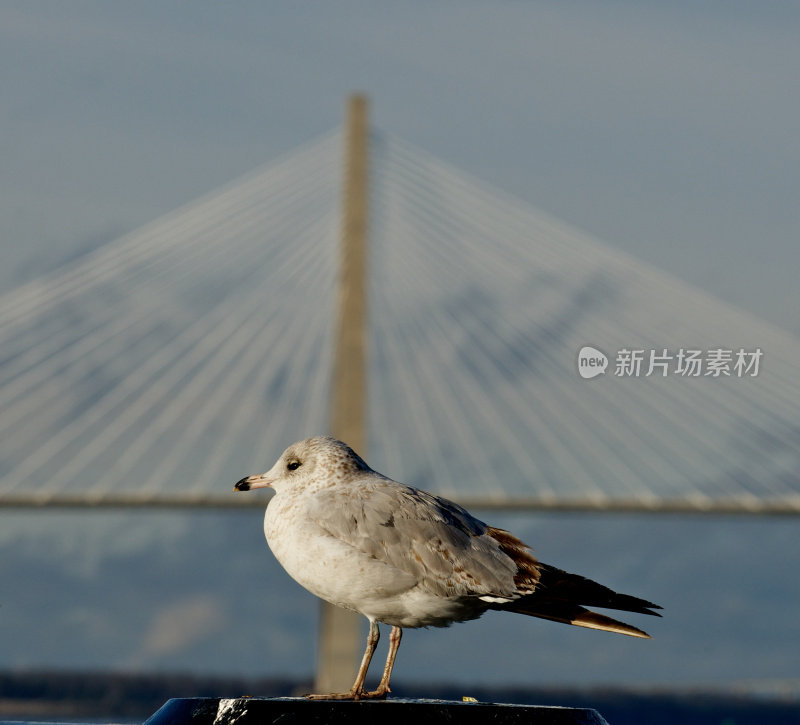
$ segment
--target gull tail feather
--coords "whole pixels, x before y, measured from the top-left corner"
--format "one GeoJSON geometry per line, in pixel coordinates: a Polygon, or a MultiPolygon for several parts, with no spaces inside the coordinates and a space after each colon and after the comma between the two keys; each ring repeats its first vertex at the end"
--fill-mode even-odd
{"type": "Polygon", "coordinates": [[[539,577],[535,591],[498,607],[506,610],[583,627],[613,632],[641,638],[651,638],[643,630],[590,610],[583,605],[660,616],[655,610],[662,608],[644,599],[616,592],[587,578],[569,573],[546,564],[537,563],[539,577]]]}
{"type": "Polygon", "coordinates": [[[498,607],[497,608],[536,617],[587,628],[612,632],[640,638],[650,639],[650,635],[644,631],[633,626],[604,615],[594,612],[576,604],[536,598],[534,594],[498,607]]]}

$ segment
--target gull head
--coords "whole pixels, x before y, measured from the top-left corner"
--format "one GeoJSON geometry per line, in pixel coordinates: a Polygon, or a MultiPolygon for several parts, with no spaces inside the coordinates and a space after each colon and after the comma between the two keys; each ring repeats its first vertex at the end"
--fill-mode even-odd
{"type": "Polygon", "coordinates": [[[373,473],[367,464],[346,444],[334,438],[319,436],[294,443],[285,450],[270,470],[261,474],[245,477],[235,484],[234,491],[247,491],[255,488],[270,487],[277,492],[284,490],[305,488],[312,484],[320,488],[328,487],[347,480],[362,473],[373,473]]]}

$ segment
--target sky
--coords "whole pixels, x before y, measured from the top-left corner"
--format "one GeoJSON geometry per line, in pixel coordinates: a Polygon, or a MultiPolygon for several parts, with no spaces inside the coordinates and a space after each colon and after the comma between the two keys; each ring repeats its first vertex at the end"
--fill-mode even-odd
{"type": "MultiPolygon", "coordinates": [[[[370,94],[374,124],[616,247],[789,331],[800,335],[798,182],[800,178],[800,97],[795,76],[800,63],[800,9],[791,3],[691,2],[414,2],[382,4],[346,1],[337,3],[0,2],[0,155],[0,293],[4,293],[285,153],[340,124],[346,95],[355,90],[370,94]]],[[[0,666],[148,667],[304,675],[313,656],[314,602],[279,572],[261,537],[258,514],[156,514],[144,526],[139,514],[2,513],[0,517],[0,581],[14,583],[3,594],[0,625],[5,631],[0,666]],[[260,657],[253,637],[271,616],[271,662],[260,657]],[[227,554],[248,550],[257,560],[227,554]]],[[[524,631],[531,645],[487,670],[469,660],[475,647],[519,637],[522,629],[498,616],[432,634],[414,633],[405,640],[400,663],[416,663],[405,679],[436,677],[446,668],[463,681],[694,682],[797,677],[796,628],[789,614],[797,598],[795,524],[787,521],[541,517],[499,520],[538,548],[544,559],[670,606],[670,618],[655,624],[653,655],[621,637],[597,647],[595,635],[547,626],[524,631]],[[711,551],[698,573],[679,569],[699,552],[711,551]]]]}
{"type": "Polygon", "coordinates": [[[0,291],[8,290],[82,251],[121,235],[340,124],[345,96],[356,90],[371,95],[374,126],[397,135],[593,235],[792,332],[800,333],[800,294],[794,280],[797,263],[800,97],[796,92],[798,8],[792,3],[584,2],[293,3],[227,4],[52,2],[0,2],[0,58],[4,67],[0,175],[0,291]]]}

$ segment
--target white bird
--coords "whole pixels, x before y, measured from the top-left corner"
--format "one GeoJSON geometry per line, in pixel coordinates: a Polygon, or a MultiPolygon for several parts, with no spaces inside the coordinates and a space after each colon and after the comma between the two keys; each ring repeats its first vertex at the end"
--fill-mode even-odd
{"type": "Polygon", "coordinates": [[[269,548],[290,576],[315,595],[335,605],[361,613],[370,621],[366,649],[353,687],[346,693],[308,695],[314,699],[345,699],[386,698],[392,670],[404,627],[441,627],[479,617],[487,610],[505,610],[565,623],[644,638],[650,635],[637,628],[587,609],[583,605],[656,615],[658,605],[608,588],[538,561],[528,546],[508,532],[483,523],[454,502],[392,480],[371,469],[349,446],[331,437],[313,437],[289,446],[268,472],[241,479],[235,486],[236,492],[269,486],[276,492],[265,514],[264,529],[269,548]],[[379,621],[391,626],[389,655],[377,690],[368,692],[362,687],[379,637],[379,621]]]}

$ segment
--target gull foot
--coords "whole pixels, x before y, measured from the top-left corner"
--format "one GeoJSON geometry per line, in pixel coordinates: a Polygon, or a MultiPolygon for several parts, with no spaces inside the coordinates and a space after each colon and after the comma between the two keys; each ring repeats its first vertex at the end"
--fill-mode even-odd
{"type": "Polygon", "coordinates": [[[312,694],[308,694],[304,696],[308,700],[352,700],[356,701],[364,699],[385,699],[390,688],[380,688],[369,692],[362,689],[356,690],[352,690],[346,693],[312,694]]]}
{"type": "Polygon", "coordinates": [[[311,700],[356,700],[360,699],[361,695],[365,694],[363,690],[361,691],[352,691],[344,693],[313,694],[308,694],[304,695],[305,698],[311,700]]]}
{"type": "Polygon", "coordinates": [[[378,689],[363,694],[363,699],[386,699],[387,695],[390,691],[389,687],[385,687],[381,688],[379,685],[378,689]]]}

